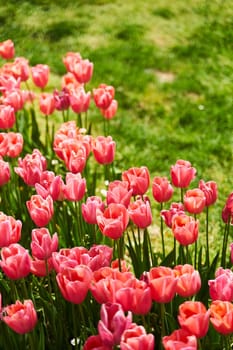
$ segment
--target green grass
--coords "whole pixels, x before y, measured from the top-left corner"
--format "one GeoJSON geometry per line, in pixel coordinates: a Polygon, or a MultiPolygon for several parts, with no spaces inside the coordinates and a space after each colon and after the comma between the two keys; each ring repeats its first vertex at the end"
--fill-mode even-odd
{"type": "Polygon", "coordinates": [[[188,6],[183,0],[136,1],[66,1],[20,1],[20,7],[17,1],[11,0],[5,3],[0,3],[0,17],[2,25],[0,40],[11,38],[15,43],[17,56],[26,56],[32,65],[39,63],[48,63],[54,75],[50,83],[51,90],[59,81],[57,77],[66,72],[61,59],[67,51],[79,51],[83,56],[94,62],[94,76],[89,88],[94,87],[103,82],[114,85],[119,106],[118,114],[111,124],[111,134],[117,143],[116,165],[120,171],[132,166],[147,165],[152,176],[160,174],[168,175],[170,166],[179,158],[190,160],[198,170],[198,178],[217,181],[223,193],[222,200],[232,189],[233,140],[232,133],[233,126],[232,109],[233,76],[232,61],[233,56],[232,43],[233,7],[230,0],[215,0],[211,1],[191,0],[188,6]]]}

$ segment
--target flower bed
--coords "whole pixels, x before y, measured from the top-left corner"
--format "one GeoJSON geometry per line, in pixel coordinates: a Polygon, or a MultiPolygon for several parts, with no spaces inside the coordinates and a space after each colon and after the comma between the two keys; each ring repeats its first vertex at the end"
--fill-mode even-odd
{"type": "Polygon", "coordinates": [[[77,53],[68,52],[63,59],[67,72],[61,79],[61,87],[51,92],[45,91],[49,79],[50,67],[40,64],[31,68],[26,58],[15,56],[14,43],[10,40],[0,43],[0,55],[5,60],[0,71],[1,102],[0,107],[0,177],[1,205],[0,220],[1,276],[0,285],[1,299],[0,348],[16,349],[124,349],[231,349],[233,326],[233,245],[229,245],[230,228],[232,223],[232,194],[227,198],[221,219],[225,226],[222,245],[214,254],[209,250],[209,211],[218,198],[217,184],[213,181],[200,180],[197,188],[190,187],[196,175],[196,169],[186,160],[179,160],[170,168],[169,177],[152,177],[146,165],[135,167],[116,173],[114,166],[116,143],[108,133],[109,124],[116,114],[118,105],[113,87],[103,83],[91,91],[85,91],[93,75],[94,64],[77,53]],[[103,134],[94,138],[88,115],[93,107],[98,109],[104,124],[103,134]],[[155,252],[150,234],[153,221],[160,225],[161,249],[155,252]],[[167,249],[166,232],[173,234],[173,242],[167,249]],[[43,117],[45,126],[44,143],[40,136],[43,117]],[[54,114],[61,118],[61,124],[51,122],[54,114]],[[200,241],[200,232],[205,232],[205,241],[200,241]],[[157,204],[160,216],[153,209],[157,204]],[[173,200],[179,193],[179,202],[173,200]]]}

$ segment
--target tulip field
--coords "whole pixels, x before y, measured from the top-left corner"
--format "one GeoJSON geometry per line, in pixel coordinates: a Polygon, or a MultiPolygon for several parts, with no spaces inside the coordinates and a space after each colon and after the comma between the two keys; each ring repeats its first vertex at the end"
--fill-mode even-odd
{"type": "Polygon", "coordinates": [[[100,1],[57,4],[46,0],[32,4],[25,0],[16,9],[12,0],[7,5],[0,5],[3,15],[10,11],[21,26],[16,32],[14,24],[4,20],[4,35],[0,37],[0,350],[62,350],[66,349],[87,350],[229,350],[233,348],[233,242],[232,123],[230,107],[230,57],[228,31],[230,9],[228,1],[191,1],[189,10],[180,1],[151,3],[128,2],[119,8],[119,2],[100,1]],[[120,22],[108,32],[109,13],[120,22]],[[79,14],[77,23],[72,19],[77,10],[79,14]],[[80,36],[74,40],[74,27],[80,36]],[[201,36],[204,29],[209,41],[201,36]],[[65,20],[61,23],[55,20],[60,16],[65,20]],[[156,25],[154,33],[149,23],[156,25]],[[111,34],[117,39],[111,44],[111,34]],[[31,25],[30,36],[26,34],[31,25]]]}

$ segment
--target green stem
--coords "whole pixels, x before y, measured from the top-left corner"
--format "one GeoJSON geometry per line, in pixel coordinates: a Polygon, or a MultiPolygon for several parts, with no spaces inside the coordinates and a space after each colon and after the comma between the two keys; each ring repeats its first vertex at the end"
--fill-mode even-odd
{"type": "Polygon", "coordinates": [[[117,241],[117,246],[118,256],[118,260],[119,270],[121,273],[121,252],[120,237],[117,241]]]}
{"type": "Polygon", "coordinates": [[[226,252],[228,241],[229,234],[230,228],[230,217],[228,221],[228,222],[225,226],[223,242],[222,250],[221,265],[224,269],[226,265],[226,252]]]}
{"type": "Polygon", "coordinates": [[[161,325],[161,338],[165,336],[166,335],[165,326],[165,306],[162,302],[160,305],[160,309],[161,325]]]}
{"type": "Polygon", "coordinates": [[[209,208],[207,205],[206,210],[206,259],[207,267],[209,267],[209,236],[208,238],[209,232],[209,208]]]}
{"type": "Polygon", "coordinates": [[[74,339],[74,345],[75,349],[78,349],[78,336],[77,321],[76,323],[77,317],[75,313],[75,306],[77,305],[73,304],[72,305],[72,313],[73,323],[74,339]]]}
{"type": "MultiPolygon", "coordinates": [[[[160,216],[160,227],[161,235],[162,243],[162,247],[163,261],[165,258],[165,249],[164,234],[164,224],[162,216],[160,216]]],[[[163,207],[163,203],[161,203],[160,209],[160,213],[162,211],[163,207]]]]}

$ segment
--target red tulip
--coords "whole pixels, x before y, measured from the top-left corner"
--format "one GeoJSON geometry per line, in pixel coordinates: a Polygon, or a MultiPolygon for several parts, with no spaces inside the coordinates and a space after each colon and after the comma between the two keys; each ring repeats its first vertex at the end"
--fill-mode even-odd
{"type": "Polygon", "coordinates": [[[10,105],[0,105],[0,128],[3,129],[8,129],[13,127],[15,123],[16,119],[15,120],[15,115],[14,108],[10,105]]]}
{"type": "Polygon", "coordinates": [[[0,212],[0,247],[6,247],[13,243],[18,243],[21,237],[21,233],[22,223],[20,220],[15,220],[12,216],[8,216],[6,215],[2,212],[0,212]]]}
{"type": "Polygon", "coordinates": [[[196,301],[187,301],[182,304],[180,304],[179,309],[178,320],[180,325],[182,329],[186,330],[190,334],[194,335],[198,338],[204,337],[208,331],[209,323],[209,311],[206,310],[206,308],[203,303],[196,301]]]}
{"type": "Polygon", "coordinates": [[[199,183],[199,187],[204,193],[206,200],[206,206],[209,206],[215,203],[217,199],[218,193],[217,186],[216,182],[212,181],[209,181],[205,183],[204,180],[200,180],[199,183]]]}
{"type": "Polygon", "coordinates": [[[139,168],[134,167],[127,170],[122,173],[122,180],[128,182],[129,189],[133,189],[133,193],[132,194],[133,196],[140,195],[144,195],[148,189],[149,187],[150,181],[150,177],[149,172],[147,167],[143,166],[139,168]]]}
{"type": "Polygon", "coordinates": [[[54,95],[50,93],[42,93],[40,96],[39,103],[39,107],[41,112],[45,115],[50,115],[54,112],[55,108],[55,102],[54,95]]]}
{"type": "Polygon", "coordinates": [[[172,166],[170,171],[171,175],[172,182],[174,186],[180,188],[184,188],[188,187],[190,183],[195,177],[196,173],[196,169],[192,167],[190,162],[189,161],[181,160],[177,160],[176,164],[172,166]]]}
{"type": "Polygon", "coordinates": [[[92,150],[94,155],[95,160],[100,164],[109,164],[113,162],[115,155],[115,153],[116,145],[111,136],[103,137],[105,136],[99,136],[94,139],[93,148],[92,150]]]}
{"type": "Polygon", "coordinates": [[[86,189],[86,179],[81,177],[81,174],[79,173],[75,174],[71,173],[67,173],[66,176],[66,182],[63,189],[64,195],[67,200],[72,201],[79,201],[84,197],[86,189]]]}
{"type": "Polygon", "coordinates": [[[27,208],[31,217],[31,218],[36,225],[40,227],[46,226],[50,221],[54,213],[53,201],[51,196],[50,195],[45,199],[44,199],[39,195],[32,195],[30,200],[26,202],[27,208]]]}
{"type": "Polygon", "coordinates": [[[197,338],[193,335],[192,335],[188,332],[182,329],[180,329],[173,331],[170,335],[162,337],[162,343],[165,350],[196,350],[198,349],[197,338]]]}
{"type": "Polygon", "coordinates": [[[96,213],[97,217],[97,223],[102,234],[109,237],[113,239],[117,239],[121,237],[126,228],[128,224],[129,219],[129,215],[126,208],[122,204],[118,204],[112,203],[102,212],[102,211],[97,209],[96,213]]]}
{"type": "Polygon", "coordinates": [[[10,39],[7,40],[0,43],[0,56],[4,59],[12,59],[14,57],[15,53],[14,44],[12,40],[10,39]]]}
{"type": "Polygon", "coordinates": [[[148,200],[142,201],[144,200],[140,198],[135,201],[129,204],[128,211],[130,219],[132,220],[134,224],[140,228],[144,229],[152,224],[152,213],[150,205],[150,203],[148,200]]]}
{"type": "Polygon", "coordinates": [[[32,239],[31,244],[32,256],[37,259],[44,260],[46,260],[51,257],[53,252],[57,251],[58,247],[58,237],[56,232],[52,237],[51,237],[49,232],[47,228],[40,228],[38,229],[33,229],[32,232],[32,239]]]}
{"type": "Polygon", "coordinates": [[[164,221],[166,225],[170,228],[172,227],[172,222],[173,218],[176,214],[180,215],[181,214],[185,214],[184,207],[182,203],[172,203],[169,210],[162,210],[160,213],[160,214],[164,221]]]}
{"type": "Polygon", "coordinates": [[[8,132],[7,134],[7,138],[8,144],[6,155],[9,157],[14,158],[18,157],[21,152],[22,152],[24,140],[23,141],[23,136],[19,133],[12,132],[8,132]]]}
{"type": "Polygon", "coordinates": [[[141,349],[154,350],[154,338],[153,334],[147,334],[143,326],[139,326],[133,323],[131,328],[125,330],[121,338],[120,347],[121,350],[137,350],[141,349]]]}
{"type": "Polygon", "coordinates": [[[37,314],[33,304],[32,300],[24,300],[23,304],[21,302],[17,300],[15,304],[10,305],[3,308],[3,314],[2,318],[3,322],[7,324],[11,329],[17,333],[22,334],[24,334],[32,331],[36,325],[37,321],[37,314]]]}
{"type": "Polygon", "coordinates": [[[118,107],[118,103],[114,98],[108,108],[104,109],[101,109],[101,113],[104,117],[104,118],[108,120],[112,119],[115,115],[117,111],[118,107]]]}
{"type": "Polygon", "coordinates": [[[196,294],[200,290],[201,286],[201,280],[200,275],[198,271],[194,270],[193,266],[188,264],[184,264],[186,265],[180,265],[176,266],[173,270],[178,278],[177,282],[176,291],[179,295],[186,298],[186,297],[190,297],[196,294]]]}
{"type": "Polygon", "coordinates": [[[54,269],[53,264],[52,258],[50,258],[46,260],[32,259],[31,260],[31,266],[30,270],[32,274],[38,277],[44,277],[48,275],[48,273],[54,269]]]}
{"type": "Polygon", "coordinates": [[[160,203],[166,202],[170,200],[172,196],[174,191],[170,183],[166,177],[154,177],[152,184],[152,193],[155,200],[160,203]]]}
{"type": "Polygon", "coordinates": [[[92,196],[87,198],[86,203],[82,203],[82,214],[85,221],[90,224],[97,224],[96,212],[97,208],[101,211],[103,212],[105,207],[103,202],[100,197],[96,196],[92,196]]]}
{"type": "Polygon", "coordinates": [[[193,243],[197,240],[198,236],[198,233],[199,221],[194,219],[194,218],[185,214],[178,214],[173,217],[172,224],[172,231],[174,236],[179,243],[184,246],[189,245],[193,243]]]}
{"type": "Polygon", "coordinates": [[[129,328],[132,323],[132,315],[130,312],[126,317],[123,310],[120,304],[116,303],[106,303],[102,304],[100,312],[100,320],[98,323],[98,331],[103,344],[109,346],[115,346],[120,344],[121,337],[124,331],[129,328]]]}
{"type": "Polygon", "coordinates": [[[233,302],[233,272],[229,269],[224,269],[221,267],[217,269],[214,280],[210,280],[208,281],[209,289],[210,296],[212,300],[217,300],[233,302]]]}
{"type": "Polygon", "coordinates": [[[72,89],[69,96],[70,105],[73,111],[78,114],[86,112],[88,110],[90,103],[91,93],[89,92],[86,93],[83,87],[80,87],[76,89],[72,89]]]}
{"type": "Polygon", "coordinates": [[[108,206],[111,203],[115,203],[122,204],[127,208],[129,205],[133,190],[131,189],[130,191],[128,188],[128,182],[126,181],[115,180],[115,181],[109,183],[107,194],[107,198],[106,198],[108,206]]]}
{"type": "Polygon", "coordinates": [[[200,214],[203,210],[205,208],[206,200],[205,195],[203,191],[197,188],[196,189],[192,189],[187,191],[184,196],[184,204],[185,208],[189,213],[196,214],[200,214]]]}
{"type": "Polygon", "coordinates": [[[167,303],[171,301],[175,295],[176,291],[177,279],[175,276],[175,274],[171,268],[162,266],[158,266],[160,267],[154,267],[150,269],[149,274],[149,284],[151,291],[152,300],[153,300],[159,303],[167,303]]]}
{"type": "Polygon", "coordinates": [[[3,157],[7,154],[8,148],[8,134],[7,132],[4,132],[0,133],[0,156],[3,157]]]}
{"type": "Polygon", "coordinates": [[[48,65],[42,64],[37,64],[36,66],[32,67],[31,66],[32,79],[35,85],[40,88],[43,89],[47,85],[49,78],[50,69],[48,65]]]}
{"type": "Polygon", "coordinates": [[[221,334],[225,335],[232,334],[233,332],[233,304],[230,302],[226,301],[216,300],[211,303],[210,308],[210,321],[212,324],[215,330],[221,334]]]}
{"type": "Polygon", "coordinates": [[[9,163],[4,161],[1,157],[0,155],[0,187],[4,185],[9,182],[11,176],[10,173],[10,168],[9,163]]]}
{"type": "Polygon", "coordinates": [[[60,290],[64,298],[68,301],[75,304],[79,304],[83,302],[86,296],[89,289],[92,276],[92,272],[90,268],[84,265],[80,265],[73,268],[71,267],[67,267],[57,274],[56,279],[60,290]]]}
{"type": "Polygon", "coordinates": [[[233,223],[233,191],[228,197],[226,201],[226,203],[222,211],[222,217],[223,221],[227,224],[229,221],[232,225],[233,223]]]}
{"type": "Polygon", "coordinates": [[[13,243],[15,244],[12,244],[7,247],[3,247],[1,251],[1,258],[0,265],[7,277],[14,280],[23,278],[27,276],[30,272],[30,257],[27,250],[17,243],[13,243]]]}
{"type": "Polygon", "coordinates": [[[83,348],[83,350],[112,350],[112,346],[109,346],[103,345],[101,338],[99,335],[91,335],[85,342],[83,348]]]}
{"type": "Polygon", "coordinates": [[[233,264],[233,243],[231,243],[230,246],[230,256],[232,264],[233,264]]]}
{"type": "Polygon", "coordinates": [[[111,104],[114,98],[115,92],[115,90],[113,86],[109,86],[105,84],[100,84],[98,88],[97,89],[93,89],[93,95],[96,106],[102,110],[104,109],[105,110],[110,107],[111,104]]]}

